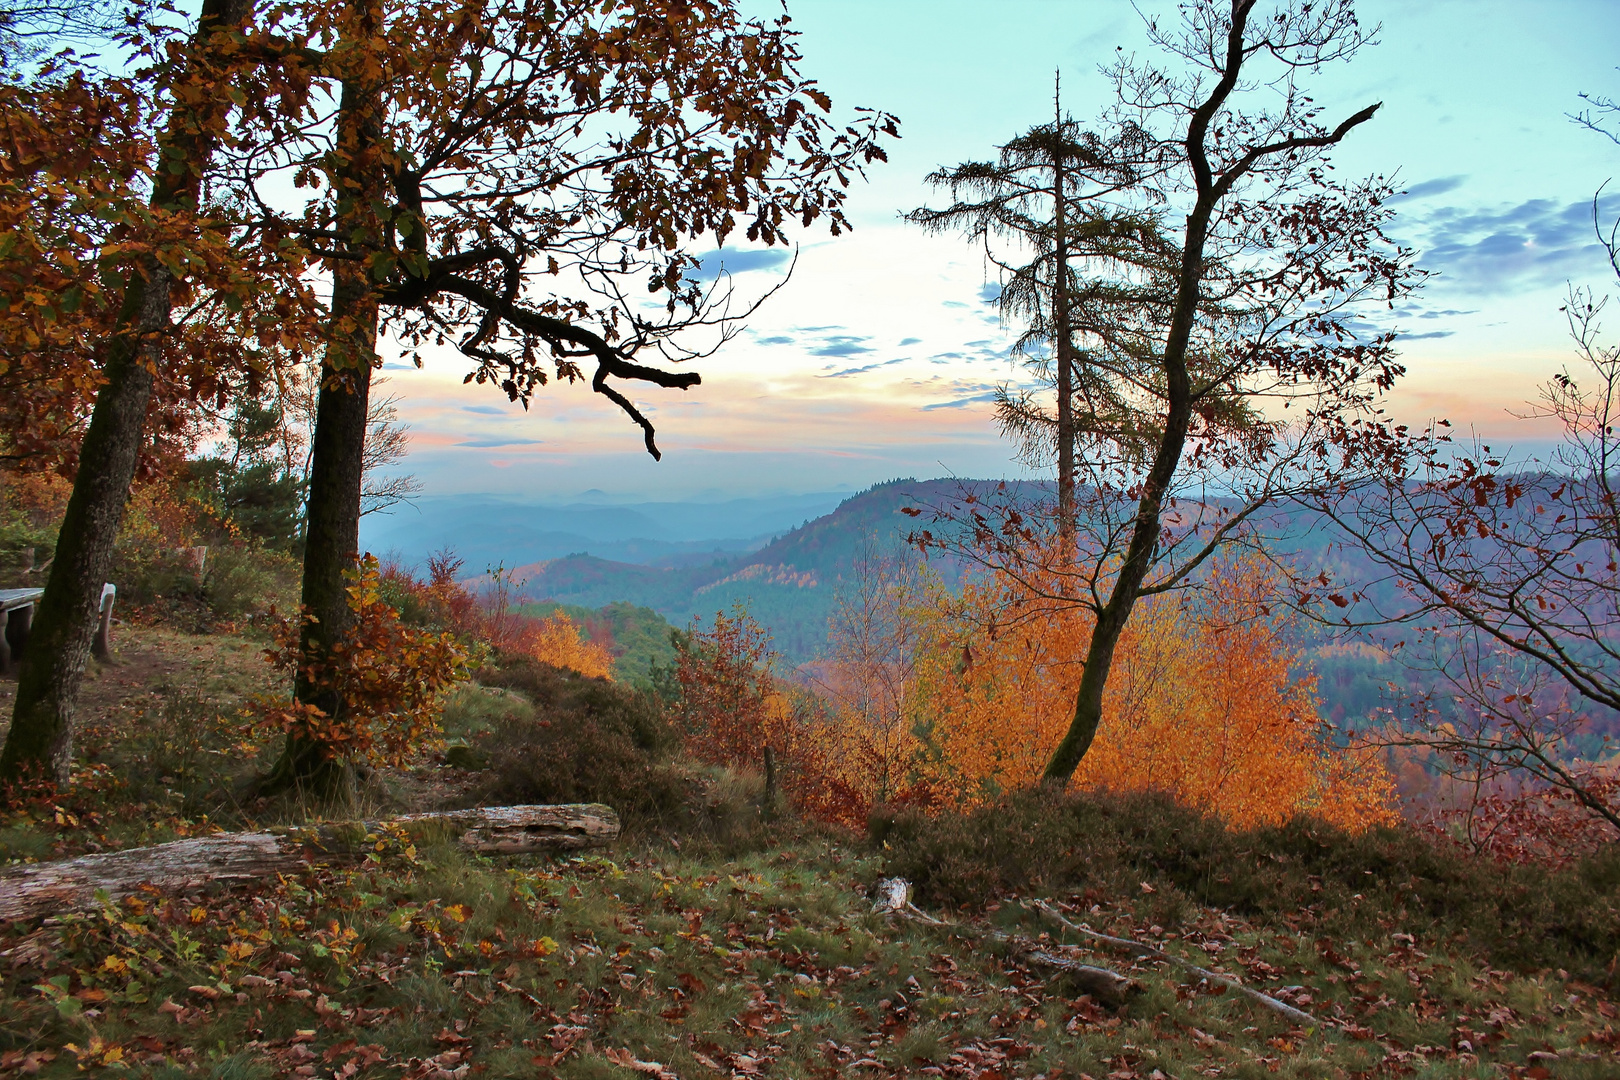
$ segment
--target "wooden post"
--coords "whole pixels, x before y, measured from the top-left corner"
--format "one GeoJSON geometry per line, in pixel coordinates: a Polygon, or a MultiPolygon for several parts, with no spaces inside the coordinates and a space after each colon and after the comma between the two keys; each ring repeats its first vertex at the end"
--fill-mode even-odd
{"type": "Polygon", "coordinates": [[[763,751],[764,778],[765,786],[763,799],[764,803],[764,815],[767,820],[774,819],[777,811],[778,787],[775,757],[771,746],[766,744],[763,751]]]}
{"type": "Polygon", "coordinates": [[[92,645],[92,653],[99,661],[111,662],[111,642],[113,611],[116,599],[116,586],[111,583],[105,583],[102,591],[99,624],[92,645]]]}
{"type": "Polygon", "coordinates": [[[34,603],[30,601],[6,609],[0,617],[4,621],[0,628],[0,673],[10,673],[20,661],[29,637],[34,609],[34,603]]]}

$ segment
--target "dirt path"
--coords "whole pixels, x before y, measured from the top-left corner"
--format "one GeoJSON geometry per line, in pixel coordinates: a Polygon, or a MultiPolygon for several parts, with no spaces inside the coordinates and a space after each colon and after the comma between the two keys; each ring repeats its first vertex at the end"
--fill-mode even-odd
{"type": "MultiPolygon", "coordinates": [[[[74,725],[81,733],[107,733],[145,712],[155,696],[169,696],[184,688],[221,700],[222,705],[271,688],[271,672],[261,655],[264,645],[231,635],[188,635],[156,626],[120,626],[114,642],[113,663],[89,662],[80,696],[74,725]]],[[[9,731],[17,683],[15,674],[0,678],[0,739],[9,731]]]]}

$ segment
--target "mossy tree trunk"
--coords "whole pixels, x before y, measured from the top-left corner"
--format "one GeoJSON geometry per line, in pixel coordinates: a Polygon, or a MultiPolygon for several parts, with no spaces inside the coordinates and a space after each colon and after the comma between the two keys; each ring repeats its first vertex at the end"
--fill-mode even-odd
{"type": "MultiPolygon", "coordinates": [[[[349,238],[347,258],[336,260],[328,342],[323,364],[311,450],[301,602],[305,620],[300,633],[300,663],[294,691],[298,703],[317,707],[328,717],[340,719],[344,708],[340,690],[318,674],[352,625],[346,575],[356,567],[370,382],[376,359],[379,307],[369,256],[383,250],[383,229],[374,209],[376,190],[386,179],[382,148],[382,100],[376,75],[368,71],[343,79],[337,124],[338,138],[329,173],[339,193],[337,233],[349,238]]],[[[292,789],[324,802],[345,802],[353,790],[353,766],[321,741],[289,735],[280,759],[259,789],[266,794],[292,789]]],[[[359,0],[350,7],[350,32],[356,41],[368,41],[381,23],[380,7],[372,0],[359,0]]]]}
{"type": "MultiPolygon", "coordinates": [[[[11,726],[0,759],[0,783],[29,780],[65,783],[70,773],[75,706],[97,624],[102,589],[112,568],[115,544],[139,458],[164,335],[169,331],[175,277],[156,260],[147,258],[130,277],[106,351],[104,377],[82,445],[73,489],[59,532],[55,557],[35,614],[27,652],[23,657],[11,726]]],[[[151,206],[171,212],[193,212],[230,103],[220,87],[217,92],[181,95],[161,137],[151,206]]],[[[253,0],[204,0],[191,50],[196,77],[206,78],[212,36],[249,18],[253,0]]]]}

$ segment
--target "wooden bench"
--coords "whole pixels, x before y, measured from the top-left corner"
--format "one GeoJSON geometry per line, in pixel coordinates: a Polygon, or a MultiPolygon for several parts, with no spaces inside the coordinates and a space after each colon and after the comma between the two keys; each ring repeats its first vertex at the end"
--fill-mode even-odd
{"type": "MultiPolygon", "coordinates": [[[[45,591],[40,588],[0,590],[0,657],[0,673],[10,673],[26,648],[30,632],[34,607],[45,591]]],[[[98,659],[110,661],[112,615],[116,598],[116,586],[107,582],[103,587],[100,602],[100,619],[91,650],[98,659]]]]}

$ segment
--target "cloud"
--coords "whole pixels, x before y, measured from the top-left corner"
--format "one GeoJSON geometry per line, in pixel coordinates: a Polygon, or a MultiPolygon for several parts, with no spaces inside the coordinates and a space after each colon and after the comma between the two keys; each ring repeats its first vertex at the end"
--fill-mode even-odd
{"type": "Polygon", "coordinates": [[[921,339],[914,337],[906,337],[897,344],[901,347],[904,347],[921,343],[921,339]]]}
{"type": "Polygon", "coordinates": [[[454,445],[478,449],[541,444],[542,440],[534,439],[487,438],[463,441],[454,445]]]}
{"type": "Polygon", "coordinates": [[[720,250],[703,257],[699,268],[687,272],[686,276],[698,281],[713,281],[723,272],[734,275],[757,270],[777,268],[789,261],[789,252],[779,248],[770,249],[720,250]]]}
{"type": "Polygon", "coordinates": [[[1463,185],[1468,178],[1465,174],[1426,180],[1413,185],[1403,193],[1395,196],[1388,201],[1393,202],[1420,199],[1450,192],[1463,185]]]}
{"type": "Polygon", "coordinates": [[[1407,333],[1403,332],[1398,334],[1398,341],[1411,341],[1451,337],[1456,332],[1447,330],[1448,331],[1435,331],[1420,333],[1407,333]]]}
{"type": "Polygon", "coordinates": [[[870,338],[859,335],[834,335],[827,338],[825,344],[810,350],[811,355],[820,356],[849,356],[874,351],[864,344],[870,338]]]}
{"type": "Polygon", "coordinates": [[[861,374],[885,367],[905,362],[907,358],[899,358],[867,365],[860,367],[850,368],[824,374],[818,374],[816,378],[839,378],[861,374]]]}
{"type": "Polygon", "coordinates": [[[791,337],[783,335],[775,335],[758,339],[757,343],[763,345],[790,345],[794,343],[795,339],[791,337]]]}
{"type": "Polygon", "coordinates": [[[506,410],[500,408],[495,406],[483,405],[466,405],[461,407],[462,411],[486,415],[505,415],[506,410]]]}
{"type": "Polygon", "coordinates": [[[943,409],[954,409],[966,407],[971,404],[994,401],[997,395],[995,391],[986,392],[944,402],[933,403],[923,406],[921,411],[928,412],[943,409]]]}
{"type": "MultiPolygon", "coordinates": [[[[1492,208],[1441,206],[1420,214],[1403,215],[1396,229],[1420,250],[1419,264],[1442,275],[1437,284],[1450,291],[1479,296],[1498,295],[1583,278],[1601,268],[1605,261],[1592,229],[1592,203],[1587,200],[1565,203],[1551,199],[1531,199],[1515,205],[1492,208]]],[[[1599,208],[1600,219],[1609,220],[1620,212],[1620,196],[1602,199],[1599,208]]]]}
{"type": "Polygon", "coordinates": [[[979,291],[979,296],[982,301],[986,303],[997,303],[1000,299],[1002,292],[1002,287],[998,284],[985,284],[979,291]]]}
{"type": "Polygon", "coordinates": [[[382,365],[382,370],[391,371],[405,371],[414,372],[418,370],[415,365],[391,362],[387,362],[382,365]]]}

